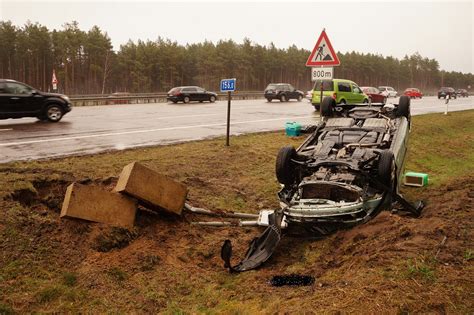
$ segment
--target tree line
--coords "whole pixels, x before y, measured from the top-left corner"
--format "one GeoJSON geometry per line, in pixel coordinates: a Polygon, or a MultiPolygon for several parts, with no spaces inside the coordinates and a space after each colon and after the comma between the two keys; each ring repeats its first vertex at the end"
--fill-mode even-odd
{"type": "MultiPolygon", "coordinates": [[[[246,38],[241,44],[231,40],[222,40],[215,43],[208,41],[193,44],[181,45],[174,41],[159,37],[154,41],[130,41],[115,51],[106,32],[95,26],[87,31],[81,30],[77,22],[66,23],[61,30],[50,30],[41,24],[29,22],[20,28],[9,21],[0,21],[0,78],[9,78],[24,82],[41,90],[51,90],[51,77],[54,69],[59,82],[59,91],[68,94],[107,94],[115,92],[145,93],[166,91],[175,86],[186,85],[198,85],[210,90],[218,90],[220,78],[237,77],[237,89],[242,90],[263,90],[269,82],[287,82],[302,90],[311,89],[310,70],[305,64],[310,52],[293,45],[285,49],[257,44],[246,38]]],[[[416,87],[426,92],[431,92],[442,86],[451,86],[455,88],[465,88],[469,85],[474,86],[474,77],[472,73],[449,72],[440,70],[438,61],[424,57],[417,53],[400,59],[389,56],[352,52],[338,53],[342,65],[335,67],[335,77],[350,79],[362,86],[389,85],[400,91],[408,87],[416,87]]]]}

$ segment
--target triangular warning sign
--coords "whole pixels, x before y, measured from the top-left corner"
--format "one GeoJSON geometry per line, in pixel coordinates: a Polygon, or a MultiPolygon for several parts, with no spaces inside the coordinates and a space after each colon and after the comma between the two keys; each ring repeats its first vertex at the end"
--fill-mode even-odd
{"type": "Polygon", "coordinates": [[[329,40],[325,30],[323,30],[318,40],[317,41],[315,46],[306,63],[306,66],[322,66],[329,65],[336,66],[340,64],[338,57],[333,48],[329,40]]]}

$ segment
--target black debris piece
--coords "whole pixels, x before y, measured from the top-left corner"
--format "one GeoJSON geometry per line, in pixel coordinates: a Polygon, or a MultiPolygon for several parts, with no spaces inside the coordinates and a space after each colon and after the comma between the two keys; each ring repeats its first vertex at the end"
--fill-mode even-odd
{"type": "Polygon", "coordinates": [[[295,274],[291,274],[289,275],[280,275],[272,277],[270,281],[270,285],[278,287],[287,285],[290,286],[309,286],[314,284],[315,280],[315,278],[311,276],[299,275],[295,274]]]}

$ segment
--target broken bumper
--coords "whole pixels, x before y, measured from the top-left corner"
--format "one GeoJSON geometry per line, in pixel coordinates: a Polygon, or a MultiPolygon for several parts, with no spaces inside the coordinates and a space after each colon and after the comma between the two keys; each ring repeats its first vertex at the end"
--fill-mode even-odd
{"type": "Polygon", "coordinates": [[[297,204],[293,204],[284,211],[285,219],[289,224],[294,223],[307,223],[330,222],[355,223],[363,221],[381,204],[383,197],[379,196],[365,201],[349,202],[335,202],[330,200],[316,199],[302,199],[297,204]]]}

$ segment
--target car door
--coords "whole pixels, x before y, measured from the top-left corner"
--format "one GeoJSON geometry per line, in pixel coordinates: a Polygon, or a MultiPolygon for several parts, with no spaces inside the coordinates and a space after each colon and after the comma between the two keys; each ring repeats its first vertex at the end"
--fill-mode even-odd
{"type": "Polygon", "coordinates": [[[362,103],[364,99],[364,95],[361,89],[355,84],[351,83],[351,91],[352,89],[351,98],[351,102],[354,103],[362,103]]]}
{"type": "Polygon", "coordinates": [[[0,83],[0,116],[5,116],[8,111],[8,106],[9,98],[6,94],[5,87],[5,83],[1,82],[0,83]]]}
{"type": "Polygon", "coordinates": [[[196,87],[191,87],[189,88],[190,100],[193,101],[199,101],[200,96],[196,87]]]}
{"type": "Polygon", "coordinates": [[[341,102],[343,98],[344,99],[347,105],[348,104],[352,102],[351,97],[352,99],[351,92],[351,88],[349,83],[347,82],[338,82],[338,93],[337,97],[340,103],[341,102]]]}
{"type": "Polygon", "coordinates": [[[295,88],[290,84],[288,85],[289,89],[289,99],[296,99],[298,98],[298,94],[295,88]]]}
{"type": "Polygon", "coordinates": [[[205,90],[205,89],[198,87],[196,89],[196,100],[201,101],[208,101],[209,99],[209,98],[205,90]]]}
{"type": "Polygon", "coordinates": [[[16,116],[29,115],[37,113],[41,110],[41,108],[43,97],[30,87],[20,83],[16,82],[5,82],[5,86],[4,91],[6,92],[3,96],[7,98],[7,110],[11,115],[16,116]]]}

